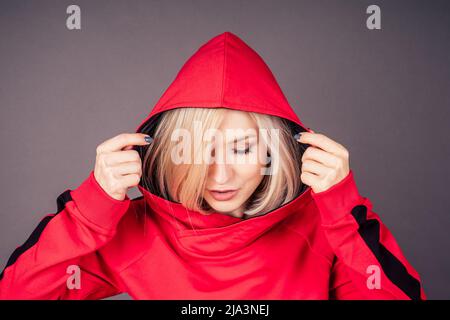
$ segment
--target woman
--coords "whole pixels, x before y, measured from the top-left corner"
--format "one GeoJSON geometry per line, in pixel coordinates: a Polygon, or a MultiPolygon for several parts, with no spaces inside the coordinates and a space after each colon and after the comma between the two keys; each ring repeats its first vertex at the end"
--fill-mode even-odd
{"type": "Polygon", "coordinates": [[[188,60],[148,116],[132,134],[121,134],[98,145],[95,168],[77,189],[64,191],[57,199],[58,211],[44,218],[27,241],[12,254],[1,276],[0,297],[4,299],[98,299],[124,292],[137,299],[425,299],[424,293],[417,273],[406,260],[392,235],[372,209],[371,201],[359,194],[349,163],[348,150],[325,135],[316,133],[302,124],[288,103],[270,70],[258,54],[234,34],[225,32],[208,41],[188,60]],[[137,185],[143,196],[131,200],[125,192],[137,185]]]}

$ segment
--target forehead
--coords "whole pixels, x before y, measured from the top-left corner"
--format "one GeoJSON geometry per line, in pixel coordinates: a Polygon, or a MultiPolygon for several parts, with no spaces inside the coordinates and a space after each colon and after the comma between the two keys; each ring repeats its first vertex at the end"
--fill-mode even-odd
{"type": "Polygon", "coordinates": [[[251,116],[247,113],[243,111],[232,110],[228,109],[225,113],[224,117],[219,128],[220,129],[251,129],[257,129],[257,125],[251,116]]]}

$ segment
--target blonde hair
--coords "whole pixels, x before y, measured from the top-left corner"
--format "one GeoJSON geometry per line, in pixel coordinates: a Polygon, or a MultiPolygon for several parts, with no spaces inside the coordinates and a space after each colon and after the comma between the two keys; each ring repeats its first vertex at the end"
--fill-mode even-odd
{"type": "MultiPolygon", "coordinates": [[[[172,133],[175,129],[183,129],[189,131],[193,141],[201,141],[203,142],[192,146],[190,158],[193,159],[196,155],[202,157],[202,152],[206,147],[203,136],[206,129],[218,129],[227,109],[223,108],[202,108],[182,107],[166,111],[162,114],[153,134],[154,142],[148,146],[143,159],[143,185],[152,193],[165,199],[183,204],[186,208],[205,214],[211,213],[211,209],[203,198],[208,174],[209,163],[184,163],[176,164],[172,161],[171,152],[178,142],[171,139],[172,133]],[[201,130],[193,130],[192,125],[195,119],[201,126],[201,130]]],[[[277,165],[279,167],[273,173],[264,176],[260,184],[246,202],[244,215],[261,215],[271,211],[291,201],[298,196],[304,186],[300,179],[301,171],[300,164],[302,153],[302,149],[299,143],[292,138],[293,133],[290,129],[287,120],[279,117],[251,112],[246,113],[252,117],[259,129],[268,129],[268,135],[270,136],[271,129],[279,129],[279,147],[278,152],[271,152],[271,143],[267,145],[270,161],[269,166],[277,165]]]]}

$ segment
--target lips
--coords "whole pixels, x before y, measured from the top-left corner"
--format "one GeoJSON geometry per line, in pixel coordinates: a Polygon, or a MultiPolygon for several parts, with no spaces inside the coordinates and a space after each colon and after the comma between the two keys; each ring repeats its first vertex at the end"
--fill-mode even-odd
{"type": "Polygon", "coordinates": [[[236,189],[234,190],[222,190],[224,191],[216,190],[209,190],[209,192],[214,199],[218,201],[226,201],[231,199],[237,194],[238,190],[236,189]]]}

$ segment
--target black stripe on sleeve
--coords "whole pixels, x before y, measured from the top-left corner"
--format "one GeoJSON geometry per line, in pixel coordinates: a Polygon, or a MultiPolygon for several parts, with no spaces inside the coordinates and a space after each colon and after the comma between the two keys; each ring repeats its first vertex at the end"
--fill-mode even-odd
{"type": "Polygon", "coordinates": [[[371,219],[367,220],[367,207],[364,205],[357,205],[352,210],[352,214],[359,226],[358,232],[364,240],[367,245],[376,257],[387,277],[407,295],[413,300],[421,300],[421,285],[419,281],[408,273],[406,268],[384,245],[380,243],[380,225],[377,219],[371,219]]]}
{"type": "Polygon", "coordinates": [[[16,248],[10,257],[5,267],[0,275],[0,280],[3,278],[5,269],[15,263],[20,256],[26,251],[36,244],[40,236],[44,229],[50,221],[53,218],[65,208],[66,203],[72,200],[72,198],[70,194],[70,190],[66,190],[66,191],[59,195],[57,199],[57,211],[55,214],[44,217],[37,226],[26,241],[20,247],[16,248]]]}

